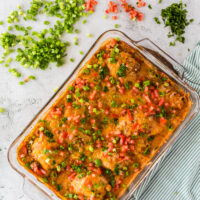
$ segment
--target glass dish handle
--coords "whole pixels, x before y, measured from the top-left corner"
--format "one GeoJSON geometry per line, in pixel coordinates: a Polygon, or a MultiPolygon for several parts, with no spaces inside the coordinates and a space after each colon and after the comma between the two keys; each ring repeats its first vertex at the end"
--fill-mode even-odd
{"type": "Polygon", "coordinates": [[[49,200],[53,198],[50,198],[44,194],[44,192],[27,178],[24,178],[23,191],[26,196],[27,197],[31,200],[49,200]]]}
{"type": "Polygon", "coordinates": [[[150,54],[158,60],[168,68],[170,69],[183,80],[184,76],[184,67],[173,59],[173,58],[166,53],[154,43],[150,40],[148,38],[144,38],[144,39],[135,42],[135,43],[139,48],[143,48],[142,49],[150,54]]]}

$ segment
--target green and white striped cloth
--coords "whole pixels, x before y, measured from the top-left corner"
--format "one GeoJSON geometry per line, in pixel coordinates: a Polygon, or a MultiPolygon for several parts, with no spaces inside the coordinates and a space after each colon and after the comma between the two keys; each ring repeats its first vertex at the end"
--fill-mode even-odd
{"type": "MultiPolygon", "coordinates": [[[[139,187],[134,196],[136,200],[200,200],[200,112],[185,130],[183,135],[179,138],[173,146],[170,153],[166,157],[162,159],[161,164],[157,165],[156,169],[152,172],[143,185],[139,187]]],[[[200,95],[200,41],[197,46],[184,63],[185,73],[185,81],[195,89],[200,95]]]]}

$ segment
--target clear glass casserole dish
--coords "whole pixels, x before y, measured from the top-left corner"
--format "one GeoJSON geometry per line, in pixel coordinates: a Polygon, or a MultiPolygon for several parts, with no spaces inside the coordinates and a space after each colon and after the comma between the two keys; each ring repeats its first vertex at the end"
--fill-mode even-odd
{"type": "Polygon", "coordinates": [[[139,41],[135,41],[131,39],[123,33],[119,31],[114,30],[110,30],[103,33],[92,46],[88,52],[57,92],[47,103],[39,112],[35,117],[18,137],[14,141],[10,147],[8,153],[8,160],[11,165],[19,174],[23,176],[25,181],[23,186],[25,194],[26,194],[33,199],[40,199],[44,200],[49,199],[59,199],[53,192],[40,182],[36,178],[35,176],[30,173],[19,164],[17,160],[17,149],[19,145],[22,141],[30,132],[39,120],[44,114],[52,105],[56,100],[66,89],[69,83],[76,78],[76,76],[80,70],[84,65],[93,55],[99,48],[104,41],[110,38],[117,37],[139,51],[143,56],[151,62],[162,71],[165,73],[175,82],[186,92],[190,94],[190,98],[193,104],[186,118],[181,124],[175,131],[166,143],[162,146],[158,152],[153,158],[149,164],[142,171],[131,184],[127,189],[125,193],[120,197],[120,200],[126,200],[130,199],[133,194],[149,175],[157,165],[167,153],[171,147],[181,134],[183,130],[192,119],[198,113],[200,106],[199,96],[198,96],[197,92],[184,82],[184,68],[147,38],[143,39],[139,41]]]}

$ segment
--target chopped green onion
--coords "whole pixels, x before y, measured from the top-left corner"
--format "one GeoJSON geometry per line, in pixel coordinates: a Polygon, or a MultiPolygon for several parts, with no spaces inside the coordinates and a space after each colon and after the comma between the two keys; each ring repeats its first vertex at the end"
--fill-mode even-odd
{"type": "Polygon", "coordinates": [[[49,25],[51,23],[48,21],[44,21],[44,22],[45,25],[49,25]]]}
{"type": "Polygon", "coordinates": [[[1,107],[0,108],[0,113],[4,113],[5,111],[5,109],[1,107]]]}
{"type": "Polygon", "coordinates": [[[93,37],[93,35],[91,34],[87,34],[88,37],[93,37]]]}
{"type": "Polygon", "coordinates": [[[85,53],[82,51],[78,52],[82,55],[85,53]]]}
{"type": "Polygon", "coordinates": [[[119,24],[115,24],[114,26],[115,28],[119,28],[121,26],[119,24]]]}
{"type": "Polygon", "coordinates": [[[32,75],[31,75],[27,78],[34,80],[36,79],[36,77],[32,75]]]}
{"type": "Polygon", "coordinates": [[[84,19],[82,23],[84,24],[88,21],[84,19]]]}
{"type": "Polygon", "coordinates": [[[70,62],[74,62],[74,59],[72,58],[70,58],[70,62]]]}
{"type": "Polygon", "coordinates": [[[103,162],[99,159],[97,159],[94,161],[97,167],[101,167],[102,163],[103,162]]]}
{"type": "Polygon", "coordinates": [[[107,15],[103,15],[103,19],[106,19],[107,17],[107,15]]]}
{"type": "Polygon", "coordinates": [[[13,59],[10,57],[6,60],[6,64],[7,62],[8,64],[12,62],[13,59]]]}
{"type": "Polygon", "coordinates": [[[20,81],[19,84],[20,85],[24,85],[25,82],[24,81],[20,81]]]}
{"type": "Polygon", "coordinates": [[[91,146],[89,146],[89,151],[93,152],[94,150],[95,149],[91,146]]]}

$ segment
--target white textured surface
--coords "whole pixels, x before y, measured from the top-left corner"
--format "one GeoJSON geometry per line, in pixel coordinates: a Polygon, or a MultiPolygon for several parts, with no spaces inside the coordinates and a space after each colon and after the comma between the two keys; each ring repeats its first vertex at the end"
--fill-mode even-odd
{"type": "MultiPolygon", "coordinates": [[[[157,4],[158,0],[149,1],[153,8],[151,11],[146,7],[141,9],[145,14],[145,20],[142,22],[133,22],[129,20],[126,13],[121,13],[118,20],[114,21],[109,16],[107,20],[102,19],[106,7],[105,0],[99,0],[99,4],[96,8],[96,12],[86,20],[88,21],[84,26],[81,22],[75,26],[80,29],[81,33],[77,36],[79,39],[79,46],[71,46],[68,50],[68,54],[67,61],[71,57],[75,58],[75,62],[73,64],[68,61],[65,66],[58,68],[51,64],[52,68],[44,71],[23,69],[20,65],[14,62],[11,65],[11,67],[16,67],[24,74],[24,78],[33,73],[38,79],[23,86],[18,85],[18,80],[9,73],[7,68],[0,66],[0,106],[5,108],[6,112],[0,115],[0,200],[24,200],[28,198],[23,195],[21,187],[23,182],[22,178],[11,168],[7,160],[7,151],[10,144],[19,134],[34,116],[42,107],[53,94],[53,90],[57,87],[61,85],[79,61],[82,56],[79,53],[80,49],[86,52],[100,34],[109,29],[113,29],[116,22],[121,25],[120,29],[136,41],[145,37],[149,38],[157,44],[170,55],[181,63],[189,53],[188,48],[192,50],[200,39],[200,13],[198,8],[200,8],[200,0],[185,1],[188,5],[189,18],[193,18],[195,19],[194,23],[189,26],[186,31],[186,41],[184,45],[179,43],[174,47],[169,47],[169,40],[167,37],[168,29],[163,29],[163,25],[157,25],[152,18],[159,15],[160,9],[165,7],[172,2],[163,0],[163,4],[157,4]],[[86,33],[91,33],[95,36],[91,38],[86,37],[86,33]]],[[[11,11],[15,10],[19,4],[26,9],[30,0],[0,0],[0,19],[5,20],[11,11]]],[[[44,18],[40,16],[40,24],[34,22],[30,25],[35,26],[35,30],[39,30],[45,26],[43,25],[44,18]]],[[[65,39],[72,42],[74,35],[65,34],[65,39]]],[[[6,31],[6,25],[0,26],[0,32],[6,31]]]]}

